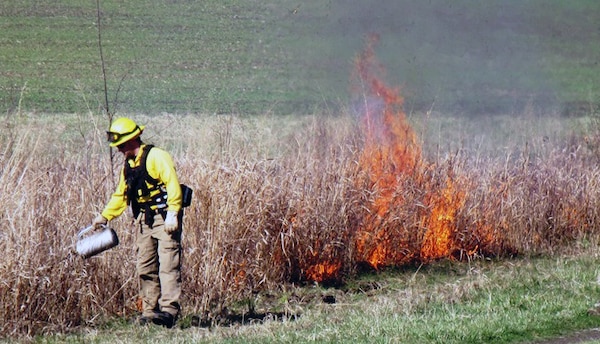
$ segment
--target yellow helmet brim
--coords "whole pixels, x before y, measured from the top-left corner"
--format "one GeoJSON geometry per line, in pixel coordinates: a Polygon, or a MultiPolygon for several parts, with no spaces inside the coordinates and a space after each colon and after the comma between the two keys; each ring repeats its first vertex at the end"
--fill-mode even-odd
{"type": "Polygon", "coordinates": [[[132,132],[124,134],[115,133],[111,132],[107,132],[107,133],[109,137],[109,146],[112,147],[116,147],[137,137],[141,135],[145,127],[146,126],[140,125],[142,126],[137,126],[132,132]]]}

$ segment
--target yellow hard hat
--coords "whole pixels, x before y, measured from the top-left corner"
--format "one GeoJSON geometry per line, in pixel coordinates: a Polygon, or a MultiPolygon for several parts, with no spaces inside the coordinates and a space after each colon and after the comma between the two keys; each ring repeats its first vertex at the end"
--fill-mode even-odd
{"type": "Polygon", "coordinates": [[[110,127],[109,131],[107,131],[107,136],[109,143],[109,147],[116,147],[126,142],[139,136],[144,130],[145,126],[139,126],[132,120],[128,118],[119,118],[112,123],[110,127]]]}

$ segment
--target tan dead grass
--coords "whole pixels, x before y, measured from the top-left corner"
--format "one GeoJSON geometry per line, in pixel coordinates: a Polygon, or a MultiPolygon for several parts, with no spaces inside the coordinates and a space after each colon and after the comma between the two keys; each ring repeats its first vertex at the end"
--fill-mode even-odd
{"type": "MultiPolygon", "coordinates": [[[[260,291],[280,288],[281,284],[306,280],[308,271],[326,261],[340,263],[336,283],[355,275],[360,266],[355,253],[356,232],[375,194],[357,163],[361,147],[361,136],[349,116],[316,116],[304,118],[212,116],[172,116],[145,117],[140,115],[133,118],[148,126],[143,139],[171,150],[182,181],[194,189],[194,203],[186,210],[184,241],[184,314],[217,319],[230,304],[255,298],[260,291]]],[[[102,134],[107,123],[91,114],[4,117],[0,131],[0,183],[2,203],[0,241],[2,282],[0,286],[0,336],[13,336],[68,331],[81,325],[98,323],[115,316],[129,317],[136,314],[135,240],[128,215],[111,222],[122,242],[117,248],[85,262],[72,251],[76,235],[103,206],[112,191],[122,159],[116,155],[112,167],[102,134]]],[[[457,213],[454,258],[552,253],[597,240],[600,217],[598,156],[577,136],[567,140],[563,136],[540,141],[545,146],[519,147],[503,156],[472,155],[467,147],[429,152],[427,175],[421,185],[401,184],[404,189],[396,191],[405,201],[383,221],[395,225],[399,234],[423,233],[422,224],[415,220],[415,212],[428,212],[421,206],[425,190],[441,185],[451,174],[466,198],[457,213]]],[[[418,243],[401,249],[418,250],[418,243]]],[[[417,241],[423,236],[410,234],[417,241]]]]}

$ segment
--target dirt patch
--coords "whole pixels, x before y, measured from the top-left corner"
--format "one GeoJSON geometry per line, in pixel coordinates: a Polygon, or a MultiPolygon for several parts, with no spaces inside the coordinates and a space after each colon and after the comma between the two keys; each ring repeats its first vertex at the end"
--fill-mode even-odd
{"type": "Polygon", "coordinates": [[[595,328],[593,329],[589,329],[580,331],[567,335],[555,338],[543,340],[544,341],[533,342],[536,344],[567,344],[582,343],[593,340],[600,340],[600,328],[595,328]]]}

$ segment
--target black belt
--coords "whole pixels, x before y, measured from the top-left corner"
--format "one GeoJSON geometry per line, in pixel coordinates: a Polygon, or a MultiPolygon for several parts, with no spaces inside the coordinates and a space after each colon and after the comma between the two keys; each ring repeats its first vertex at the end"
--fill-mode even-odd
{"type": "Polygon", "coordinates": [[[156,214],[160,214],[162,216],[163,220],[166,219],[167,207],[162,208],[154,210],[152,209],[150,204],[140,204],[140,213],[143,213],[144,217],[144,223],[149,226],[152,226],[154,222],[154,217],[156,214]]]}

